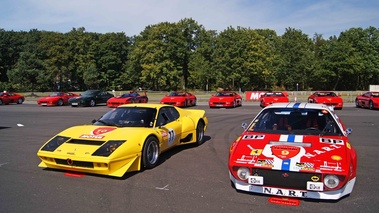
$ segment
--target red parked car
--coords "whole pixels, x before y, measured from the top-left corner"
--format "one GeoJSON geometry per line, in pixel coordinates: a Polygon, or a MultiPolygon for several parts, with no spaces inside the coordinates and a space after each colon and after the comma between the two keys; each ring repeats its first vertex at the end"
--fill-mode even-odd
{"type": "Polygon", "coordinates": [[[367,92],[361,95],[358,95],[355,100],[356,107],[360,108],[358,107],[373,109],[378,109],[379,107],[379,92],[367,92]]]}
{"type": "Polygon", "coordinates": [[[113,97],[107,100],[107,106],[112,108],[117,107],[120,105],[126,104],[137,103],[146,103],[148,102],[148,98],[145,92],[145,95],[141,95],[136,92],[131,91],[130,93],[126,93],[120,96],[113,97]]]}
{"type": "Polygon", "coordinates": [[[78,94],[72,93],[58,92],[54,92],[45,97],[42,97],[37,100],[37,104],[40,106],[59,106],[68,105],[68,99],[78,96],[78,94]]]}
{"type": "Polygon", "coordinates": [[[4,91],[5,92],[0,92],[0,105],[2,104],[6,105],[7,104],[14,103],[18,104],[22,104],[25,100],[24,96],[20,95],[20,94],[8,92],[4,91]]]}
{"type": "Polygon", "coordinates": [[[343,107],[343,100],[341,97],[341,95],[337,95],[335,92],[329,91],[317,91],[319,92],[315,92],[308,97],[308,103],[317,103],[324,104],[329,106],[333,106],[336,109],[342,109],[343,107]]]}
{"type": "Polygon", "coordinates": [[[260,100],[260,106],[263,108],[273,103],[277,103],[282,102],[288,103],[289,102],[288,93],[284,92],[266,92],[261,96],[259,100],[260,100]]]}
{"type": "Polygon", "coordinates": [[[209,107],[211,108],[222,107],[222,108],[242,106],[242,96],[237,93],[233,91],[221,91],[214,94],[212,94],[212,96],[209,100],[209,107]]]}
{"type": "Polygon", "coordinates": [[[196,96],[190,92],[182,91],[179,92],[175,91],[176,92],[172,92],[168,95],[166,95],[161,99],[160,103],[162,104],[166,104],[173,105],[179,107],[183,107],[196,106],[197,100],[196,96]]]}
{"type": "Polygon", "coordinates": [[[333,200],[337,200],[351,193],[356,182],[357,162],[357,154],[348,137],[353,130],[344,126],[341,120],[336,114],[332,107],[321,104],[301,103],[275,103],[262,109],[249,125],[243,124],[244,130],[232,144],[230,148],[228,165],[230,179],[236,190],[251,193],[265,194],[271,196],[333,200]]]}

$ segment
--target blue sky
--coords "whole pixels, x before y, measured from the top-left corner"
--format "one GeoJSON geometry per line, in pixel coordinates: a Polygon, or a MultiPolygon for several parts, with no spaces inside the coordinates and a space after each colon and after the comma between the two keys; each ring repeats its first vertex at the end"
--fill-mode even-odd
{"type": "Polygon", "coordinates": [[[157,24],[161,22],[176,22],[185,18],[192,18],[208,30],[216,30],[220,32],[231,26],[236,28],[237,26],[254,29],[271,29],[276,31],[278,35],[282,35],[288,27],[298,29],[312,38],[315,33],[322,34],[326,39],[333,35],[339,36],[340,33],[354,27],[360,27],[364,29],[370,26],[379,28],[379,0],[374,0],[0,0],[0,29],[19,31],[27,31],[34,29],[66,33],[75,28],[84,27],[86,31],[102,33],[113,32],[124,32],[128,36],[137,35],[144,30],[146,26],[157,24]]]}

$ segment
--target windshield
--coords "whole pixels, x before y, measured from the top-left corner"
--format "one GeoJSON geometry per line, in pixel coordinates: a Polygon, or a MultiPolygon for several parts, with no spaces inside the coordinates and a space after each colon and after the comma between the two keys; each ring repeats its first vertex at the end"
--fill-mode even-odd
{"type": "Polygon", "coordinates": [[[215,96],[233,96],[235,95],[231,92],[219,92],[218,94],[217,92],[215,96]]]}
{"type": "Polygon", "coordinates": [[[92,96],[96,94],[98,92],[95,90],[88,90],[84,92],[80,95],[83,96],[92,96]]]}
{"type": "Polygon", "coordinates": [[[62,96],[62,93],[52,93],[51,92],[50,97],[62,96]]]}
{"type": "Polygon", "coordinates": [[[94,125],[126,127],[153,127],[156,115],[156,108],[130,107],[120,107],[115,109],[108,112],[98,120],[94,124],[94,125]]]}
{"type": "Polygon", "coordinates": [[[271,108],[265,110],[261,112],[251,124],[248,129],[248,131],[263,132],[275,134],[290,134],[313,135],[342,135],[342,131],[331,114],[327,110],[311,109],[271,108]]]}

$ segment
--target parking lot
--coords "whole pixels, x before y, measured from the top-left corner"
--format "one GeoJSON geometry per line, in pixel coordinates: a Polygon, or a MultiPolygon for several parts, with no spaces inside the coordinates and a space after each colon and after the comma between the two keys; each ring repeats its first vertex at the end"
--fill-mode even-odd
{"type": "Polygon", "coordinates": [[[358,164],[357,181],[352,194],[338,201],[325,201],[301,200],[300,206],[282,206],[268,202],[269,196],[237,192],[230,184],[227,166],[229,147],[235,138],[242,132],[241,123],[250,121],[261,109],[257,104],[248,104],[234,109],[210,109],[205,103],[192,108],[205,109],[210,124],[206,132],[206,142],[200,146],[187,145],[176,148],[162,155],[160,164],[154,169],[127,174],[121,178],[93,175],[71,176],[64,172],[39,168],[39,160],[36,154],[39,148],[54,135],[68,127],[75,125],[89,124],[111,109],[103,106],[76,108],[68,106],[58,107],[40,107],[33,103],[26,103],[19,105],[0,105],[0,212],[193,212],[334,212],[377,212],[379,192],[379,166],[377,162],[379,150],[378,140],[379,120],[379,111],[356,108],[351,104],[336,112],[346,125],[354,130],[349,139],[356,149],[358,156],[358,164]]]}

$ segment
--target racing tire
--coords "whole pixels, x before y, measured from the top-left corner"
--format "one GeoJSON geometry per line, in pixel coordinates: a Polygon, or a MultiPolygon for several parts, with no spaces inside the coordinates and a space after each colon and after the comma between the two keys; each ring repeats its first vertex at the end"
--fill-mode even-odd
{"type": "Polygon", "coordinates": [[[90,107],[94,107],[96,104],[95,100],[93,99],[90,100],[90,105],[89,103],[90,107]]]}
{"type": "Polygon", "coordinates": [[[196,106],[197,104],[197,99],[195,99],[193,103],[193,106],[196,106]]]}
{"type": "Polygon", "coordinates": [[[372,110],[374,109],[374,106],[372,101],[370,101],[369,104],[369,109],[372,110]]]}
{"type": "Polygon", "coordinates": [[[58,106],[63,106],[64,104],[63,100],[61,99],[59,99],[57,103],[58,106]]]}
{"type": "Polygon", "coordinates": [[[204,143],[204,136],[205,132],[204,129],[204,125],[203,121],[199,121],[196,128],[196,144],[198,145],[202,145],[200,144],[204,143]]]}
{"type": "Polygon", "coordinates": [[[0,105],[3,105],[2,99],[0,99],[0,105]]]}
{"type": "Polygon", "coordinates": [[[233,108],[237,108],[236,107],[237,103],[236,105],[236,100],[234,100],[233,104],[233,108]]]}
{"type": "Polygon", "coordinates": [[[159,147],[157,138],[151,136],[147,138],[144,144],[142,152],[142,164],[143,168],[149,169],[153,168],[158,164],[159,160],[159,147]]]}
{"type": "Polygon", "coordinates": [[[17,100],[17,104],[22,104],[23,102],[22,98],[20,98],[17,100]]]}
{"type": "Polygon", "coordinates": [[[356,108],[360,108],[359,102],[357,98],[355,101],[355,104],[356,108]]]}
{"type": "Polygon", "coordinates": [[[184,108],[188,107],[187,106],[187,100],[185,100],[184,104],[184,108]]]}

